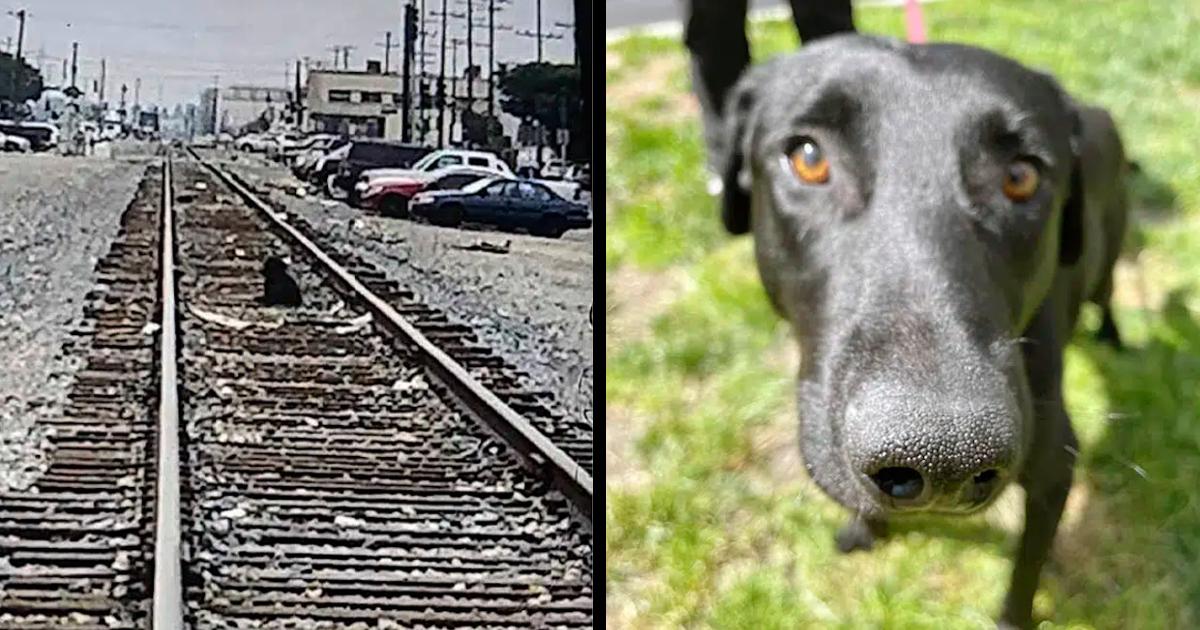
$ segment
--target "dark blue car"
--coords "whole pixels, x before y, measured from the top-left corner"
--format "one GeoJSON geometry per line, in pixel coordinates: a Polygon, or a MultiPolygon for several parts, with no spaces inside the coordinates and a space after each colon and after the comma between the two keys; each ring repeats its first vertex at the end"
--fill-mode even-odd
{"type": "Polygon", "coordinates": [[[587,206],[564,199],[542,184],[526,180],[499,178],[489,178],[468,185],[461,190],[449,191],[432,191],[419,193],[410,200],[410,215],[443,226],[457,226],[463,223],[481,223],[508,229],[523,228],[536,235],[557,238],[570,229],[590,228],[592,223],[587,206]]]}

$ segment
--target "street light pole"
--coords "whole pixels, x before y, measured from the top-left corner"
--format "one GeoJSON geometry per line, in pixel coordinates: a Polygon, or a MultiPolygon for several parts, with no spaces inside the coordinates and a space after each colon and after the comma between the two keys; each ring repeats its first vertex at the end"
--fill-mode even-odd
{"type": "Polygon", "coordinates": [[[467,28],[467,35],[466,39],[467,51],[467,104],[467,110],[473,111],[473,81],[469,76],[473,63],[473,32],[474,28],[473,19],[473,10],[474,0],[466,0],[467,8],[466,16],[467,28]]]}
{"type": "Polygon", "coordinates": [[[447,23],[448,14],[446,0],[442,0],[441,19],[442,17],[441,34],[439,82],[438,90],[440,94],[439,104],[438,125],[438,138],[439,148],[445,148],[445,107],[446,103],[445,84],[445,75],[447,23]]]}
{"type": "Polygon", "coordinates": [[[495,24],[494,19],[496,10],[495,5],[495,0],[489,0],[489,41],[488,102],[488,112],[489,118],[494,118],[495,114],[495,37],[495,24]]]}

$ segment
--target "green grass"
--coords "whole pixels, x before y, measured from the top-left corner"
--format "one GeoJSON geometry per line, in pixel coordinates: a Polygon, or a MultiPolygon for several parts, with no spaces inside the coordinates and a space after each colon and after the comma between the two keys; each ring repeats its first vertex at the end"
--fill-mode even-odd
{"type": "MultiPolygon", "coordinates": [[[[846,515],[808,482],[800,465],[777,463],[794,448],[795,428],[786,327],[774,316],[757,281],[749,241],[723,234],[714,202],[704,194],[700,129],[689,101],[686,55],[677,41],[637,36],[608,46],[606,261],[608,272],[676,279],[665,307],[632,324],[641,334],[611,338],[606,355],[607,407],[640,422],[609,425],[608,432],[634,431],[626,459],[608,466],[644,471],[644,482],[607,487],[606,544],[609,627],[824,628],[989,628],[1007,583],[1014,531],[997,523],[1015,520],[1010,508],[973,520],[928,519],[899,525],[894,536],[869,554],[837,555],[831,539],[846,515]]],[[[958,0],[925,6],[931,39],[979,44],[1054,73],[1073,94],[1112,110],[1130,154],[1143,168],[1131,185],[1139,225],[1128,256],[1138,255],[1146,293],[1167,297],[1156,311],[1123,306],[1117,316],[1135,349],[1118,355],[1080,335],[1067,352],[1066,395],[1082,445],[1075,495],[1036,603],[1047,628],[1188,628],[1200,621],[1200,292],[1200,162],[1196,158],[1200,125],[1200,4],[1174,3],[1150,10],[1142,0],[1043,2],[958,0]]],[[[756,59],[792,49],[796,42],[789,22],[755,24],[752,38],[756,59]]],[[[855,14],[861,31],[902,35],[901,13],[894,9],[863,9],[855,14]]],[[[645,299],[611,283],[605,290],[620,306],[610,315],[617,320],[645,299]]],[[[1095,327],[1096,313],[1087,311],[1083,328],[1095,327]]]]}

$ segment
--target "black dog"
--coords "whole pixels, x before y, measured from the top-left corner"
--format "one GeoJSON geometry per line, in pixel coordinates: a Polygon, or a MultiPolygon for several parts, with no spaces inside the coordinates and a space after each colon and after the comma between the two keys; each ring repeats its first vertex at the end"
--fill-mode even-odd
{"type": "Polygon", "coordinates": [[[272,255],[265,260],[262,271],[263,277],[263,294],[260,299],[260,303],[267,306],[291,306],[296,307],[302,305],[301,293],[297,283],[289,274],[286,265],[283,260],[272,255]]]}
{"type": "Polygon", "coordinates": [[[801,445],[807,469],[820,487],[855,514],[837,540],[842,551],[870,547],[890,516],[919,511],[964,514],[981,510],[1013,479],[1027,489],[1026,520],[1000,625],[1028,627],[1034,594],[1071,485],[1076,440],[1061,399],[1062,352],[1085,300],[1104,307],[1103,338],[1120,343],[1109,307],[1112,270],[1126,230],[1125,157],[1113,121],[1104,111],[1078,105],[1049,77],[985,50],[959,45],[909,45],[885,39],[837,35],[749,71],[739,82],[726,106],[727,128],[723,220],[732,233],[753,231],[760,276],[776,309],[790,321],[804,354],[798,376],[801,445]]]}

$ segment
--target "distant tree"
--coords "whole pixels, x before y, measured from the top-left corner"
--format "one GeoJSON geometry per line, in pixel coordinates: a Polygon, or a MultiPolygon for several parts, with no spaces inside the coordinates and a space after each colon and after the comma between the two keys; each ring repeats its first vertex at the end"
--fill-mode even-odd
{"type": "Polygon", "coordinates": [[[462,113],[463,140],[475,147],[497,148],[497,142],[504,132],[499,120],[486,114],[478,113],[465,109],[462,113]]]}
{"type": "Polygon", "coordinates": [[[18,62],[10,53],[0,53],[0,100],[20,103],[40,96],[43,89],[42,77],[37,70],[22,60],[18,62]]]}
{"type": "MultiPolygon", "coordinates": [[[[535,120],[548,130],[551,144],[558,129],[566,128],[574,135],[587,132],[587,124],[578,113],[580,98],[579,68],[575,65],[543,63],[530,63],[512,67],[499,77],[499,87],[502,92],[500,102],[503,111],[524,121],[535,120]]],[[[573,158],[578,159],[583,156],[574,155],[573,158]]]]}

